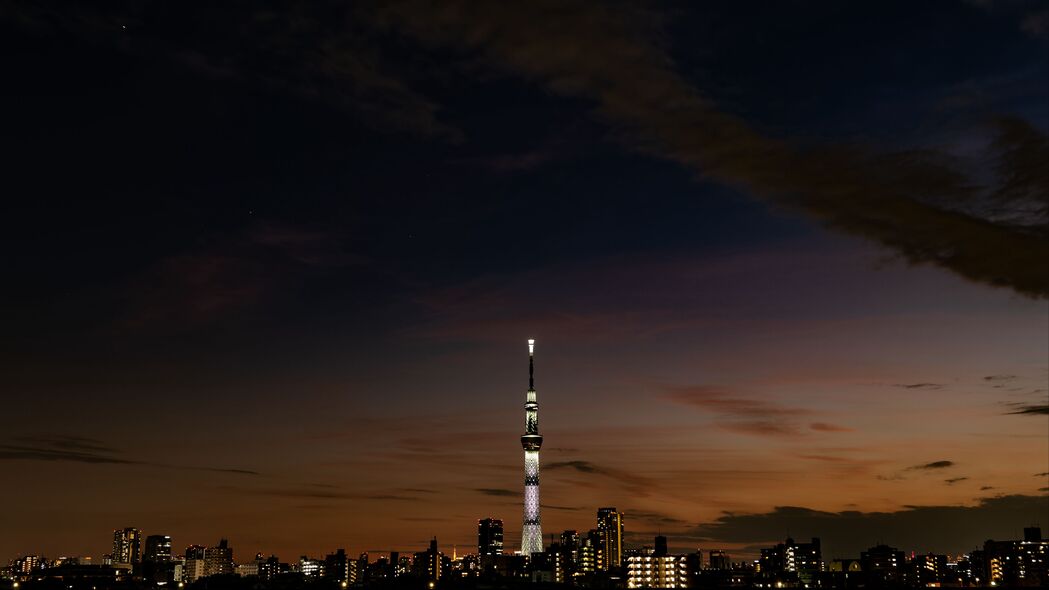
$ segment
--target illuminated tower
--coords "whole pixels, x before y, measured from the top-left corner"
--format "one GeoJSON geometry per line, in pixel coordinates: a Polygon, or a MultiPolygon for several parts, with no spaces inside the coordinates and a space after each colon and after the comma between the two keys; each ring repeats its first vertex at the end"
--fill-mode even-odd
{"type": "Polygon", "coordinates": [[[530,339],[528,343],[529,351],[529,386],[526,396],[526,433],[520,437],[525,456],[525,475],[524,510],[521,552],[525,555],[544,552],[540,522],[539,473],[539,452],[543,439],[538,430],[538,407],[534,385],[534,340],[530,339]]]}

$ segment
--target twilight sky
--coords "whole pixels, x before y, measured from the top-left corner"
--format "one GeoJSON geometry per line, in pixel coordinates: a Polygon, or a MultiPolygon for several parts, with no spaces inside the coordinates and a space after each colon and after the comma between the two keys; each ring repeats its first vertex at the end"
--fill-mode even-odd
{"type": "Polygon", "coordinates": [[[821,536],[826,558],[853,555],[880,540],[914,551],[961,552],[992,538],[1016,538],[1032,522],[1049,529],[1049,10],[1044,2],[1009,1],[689,3],[637,6],[628,3],[322,2],[113,3],[105,10],[74,1],[0,8],[5,124],[1,139],[4,267],[0,383],[5,427],[0,432],[0,561],[25,553],[102,555],[118,526],[171,535],[177,548],[229,536],[240,560],[260,551],[290,559],[334,550],[413,551],[437,534],[444,550],[474,545],[478,517],[504,518],[509,548],[520,541],[526,338],[537,338],[544,532],[591,528],[599,505],[621,508],[631,542],[640,546],[660,531],[680,550],[724,548],[737,557],[787,537],[821,536]]]}

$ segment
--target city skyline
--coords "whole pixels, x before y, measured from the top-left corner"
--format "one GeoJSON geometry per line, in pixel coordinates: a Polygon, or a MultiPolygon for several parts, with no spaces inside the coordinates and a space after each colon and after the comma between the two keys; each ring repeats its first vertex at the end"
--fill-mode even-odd
{"type": "Polygon", "coordinates": [[[541,343],[537,380],[542,393],[541,536],[594,529],[595,510],[612,507],[625,518],[623,548],[637,548],[661,533],[677,552],[710,546],[753,557],[787,539],[820,538],[824,555],[857,555],[882,539],[919,552],[958,553],[980,547],[987,538],[1020,539],[1027,525],[1049,529],[1049,130],[1049,13],[1041,0],[757,3],[547,0],[505,5],[469,0],[89,4],[61,0],[0,10],[5,82],[0,104],[11,116],[1,137],[5,290],[0,290],[0,392],[5,426],[0,434],[0,556],[108,553],[117,528],[171,536],[174,548],[226,538],[241,552],[325,556],[330,550],[422,552],[436,536],[444,547],[473,545],[479,518],[502,519],[505,548],[520,548],[523,501],[521,404],[524,339],[541,343]]]}

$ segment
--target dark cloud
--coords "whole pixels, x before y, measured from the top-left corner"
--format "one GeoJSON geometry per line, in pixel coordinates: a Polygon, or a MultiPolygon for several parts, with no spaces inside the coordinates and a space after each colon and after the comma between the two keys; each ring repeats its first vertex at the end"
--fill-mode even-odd
{"type": "Polygon", "coordinates": [[[1044,39],[1049,38],[1049,10],[1042,10],[1029,13],[1022,20],[1019,27],[1022,31],[1035,38],[1044,39]]]}
{"type": "Polygon", "coordinates": [[[339,236],[270,222],[259,222],[239,233],[222,237],[212,243],[162,259],[131,281],[125,289],[128,312],[125,323],[136,328],[159,324],[176,327],[195,326],[216,320],[231,313],[269,300],[310,273],[330,271],[363,262],[362,258],[346,253],[339,236]]]}
{"type": "Polygon", "coordinates": [[[603,476],[615,481],[632,493],[643,496],[649,495],[653,488],[654,482],[644,477],[623,470],[601,466],[585,460],[571,460],[567,461],[552,462],[543,468],[547,471],[554,471],[566,469],[570,469],[580,473],[603,476]]]}
{"type": "Polygon", "coordinates": [[[853,432],[854,429],[843,426],[822,422],[814,422],[809,425],[810,429],[821,432],[853,432]]]}
{"type": "Polygon", "coordinates": [[[566,468],[570,468],[585,473],[596,473],[599,471],[597,467],[588,461],[576,460],[570,461],[552,462],[545,466],[544,469],[549,470],[554,470],[566,468]]]}
{"type": "MultiPolygon", "coordinates": [[[[860,145],[815,145],[765,135],[747,121],[722,109],[674,68],[662,42],[664,16],[629,4],[547,0],[520,5],[464,0],[401,0],[345,4],[324,2],[285,6],[280,10],[239,5],[222,8],[181,6],[178,13],[149,4],[117,6],[101,10],[71,2],[48,8],[23,5],[9,15],[21,28],[38,34],[67,33],[129,53],[145,50],[118,33],[116,23],[153,26],[167,21],[212,23],[181,44],[159,39],[150,46],[153,53],[207,77],[230,78],[355,110],[362,120],[457,140],[459,133],[435,117],[440,107],[404,80],[414,77],[439,78],[478,72],[480,64],[537,83],[557,95],[590,101],[596,117],[614,128],[614,136],[633,149],[674,161],[704,177],[739,189],[833,229],[861,236],[887,247],[909,262],[938,265],[973,281],[1011,288],[1028,296],[1049,297],[1049,168],[1049,138],[1026,122],[1005,118],[990,123],[997,135],[980,166],[965,165],[931,149],[914,149],[885,153],[860,145]],[[451,64],[407,59],[401,43],[443,51],[451,64]],[[972,172],[973,168],[992,170],[991,179],[972,172]]],[[[1038,11],[1024,20],[1023,30],[1040,36],[1045,18],[1038,11]]],[[[509,158],[510,168],[535,165],[541,156],[509,158]]]]}
{"type": "Polygon", "coordinates": [[[513,497],[520,496],[522,492],[516,492],[511,490],[498,488],[476,488],[474,491],[485,495],[501,497],[513,497]]]}
{"type": "Polygon", "coordinates": [[[1011,380],[1016,379],[1016,375],[1002,374],[993,375],[985,376],[983,379],[987,381],[1007,381],[1011,380]]]}
{"type": "Polygon", "coordinates": [[[334,2],[319,2],[306,7],[287,3],[267,6],[236,2],[223,6],[181,6],[177,12],[144,4],[129,4],[87,7],[71,1],[50,7],[23,6],[0,15],[14,19],[24,29],[40,35],[72,35],[93,44],[106,44],[117,50],[165,61],[209,80],[247,84],[263,92],[279,92],[355,114],[365,125],[457,141],[460,132],[437,119],[438,105],[410,87],[397,72],[405,69],[379,48],[367,30],[356,26],[352,7],[334,2]],[[161,33],[166,25],[191,26],[196,23],[194,36],[180,36],[177,41],[161,33]],[[153,32],[148,44],[133,41],[143,32],[153,32]]]}
{"type": "Polygon", "coordinates": [[[782,540],[788,532],[796,538],[820,537],[824,544],[824,558],[857,557],[861,551],[884,539],[891,539],[893,544],[905,550],[951,552],[964,552],[980,546],[987,538],[1013,539],[1018,526],[1044,518],[1046,503],[1045,496],[1013,495],[979,499],[973,506],[908,506],[893,512],[861,512],[857,511],[825,512],[802,507],[777,506],[771,512],[754,514],[726,514],[716,520],[681,533],[691,538],[712,540],[716,542],[762,544],[782,540]]]}
{"type": "Polygon", "coordinates": [[[894,384],[895,387],[910,389],[943,389],[943,384],[934,383],[930,383],[920,382],[922,383],[902,384],[894,384]]]}
{"type": "Polygon", "coordinates": [[[233,493],[293,499],[344,500],[415,501],[419,498],[404,495],[380,492],[374,493],[340,492],[311,488],[245,488],[225,486],[219,488],[233,493]]]}
{"type": "Polygon", "coordinates": [[[112,454],[118,451],[106,445],[100,440],[86,437],[65,435],[36,435],[34,436],[26,436],[14,437],[13,440],[36,445],[44,445],[56,448],[78,451],[85,451],[112,454]]]}
{"type": "Polygon", "coordinates": [[[416,39],[426,45],[452,47],[479,53],[497,66],[540,83],[560,95],[594,100],[596,114],[616,127],[634,148],[672,160],[695,170],[703,176],[740,188],[786,208],[803,213],[828,227],[868,238],[893,250],[909,262],[936,264],[971,280],[1012,289],[1030,296],[1049,297],[1049,268],[1045,208],[1049,200],[1049,139],[1022,120],[1005,119],[996,123],[998,136],[988,157],[997,171],[996,185],[985,189],[948,156],[924,149],[882,154],[856,145],[801,147],[760,134],[744,120],[721,111],[675,71],[655,38],[658,19],[639,10],[616,5],[579,2],[541,2],[517,7],[466,0],[439,3],[427,0],[373,3],[367,15],[381,30],[416,39]]]}
{"type": "Polygon", "coordinates": [[[969,480],[971,478],[964,476],[960,477],[957,477],[945,479],[944,482],[948,485],[953,485],[962,481],[969,480]]]}
{"type": "Polygon", "coordinates": [[[546,509],[564,511],[571,511],[573,512],[585,510],[587,509],[583,507],[571,506],[563,506],[553,505],[541,504],[541,508],[546,509]]]}
{"type": "Polygon", "coordinates": [[[796,425],[780,421],[760,420],[753,421],[743,421],[721,422],[717,424],[718,428],[731,432],[750,435],[774,437],[795,437],[803,435],[801,431],[796,425]]]}
{"type": "Polygon", "coordinates": [[[1007,413],[1017,415],[1049,415],[1049,404],[1008,404],[1016,409],[1015,410],[1007,413]]]}
{"type": "Polygon", "coordinates": [[[664,526],[679,526],[687,522],[679,518],[661,512],[646,510],[628,508],[623,510],[624,517],[631,522],[639,521],[649,525],[664,526]]]}
{"type": "MultiPolygon", "coordinates": [[[[789,418],[810,414],[809,410],[782,406],[771,402],[745,397],[723,389],[708,386],[670,387],[664,397],[674,402],[725,418],[716,423],[718,427],[727,431],[741,434],[771,437],[796,437],[803,434],[803,428],[789,418]]],[[[820,427],[809,427],[813,430],[819,431],[820,427]]],[[[815,423],[824,426],[831,426],[821,423],[815,423]]]]}
{"type": "Polygon", "coordinates": [[[675,402],[718,414],[748,418],[761,417],[795,416],[810,413],[806,410],[795,408],[783,407],[766,401],[749,399],[719,388],[704,386],[670,388],[665,397],[675,402]]]}
{"type": "Polygon", "coordinates": [[[119,451],[106,445],[100,440],[86,437],[63,435],[35,435],[15,437],[12,441],[32,444],[0,444],[0,460],[18,460],[120,465],[135,465],[152,467],[245,475],[260,475],[258,471],[236,468],[221,468],[201,466],[174,465],[165,463],[127,459],[119,456],[119,451]]]}
{"type": "Polygon", "coordinates": [[[1049,476],[1049,472],[1042,472],[1037,474],[1033,475],[1036,477],[1042,477],[1049,476]]]}
{"type": "Polygon", "coordinates": [[[174,466],[172,467],[187,469],[223,473],[227,473],[243,475],[261,475],[260,472],[253,470],[233,468],[221,468],[199,467],[178,467],[174,466]]]}
{"type": "Polygon", "coordinates": [[[95,464],[102,464],[145,465],[143,462],[118,458],[111,455],[84,451],[76,451],[57,448],[51,448],[30,446],[10,445],[0,445],[0,460],[62,461],[95,464]]]}
{"type": "Polygon", "coordinates": [[[908,467],[907,470],[931,470],[942,469],[954,466],[956,464],[952,461],[946,460],[940,460],[932,462],[908,467]]]}
{"type": "Polygon", "coordinates": [[[981,491],[986,491],[990,490],[995,489],[994,486],[982,486],[978,489],[981,491]]]}

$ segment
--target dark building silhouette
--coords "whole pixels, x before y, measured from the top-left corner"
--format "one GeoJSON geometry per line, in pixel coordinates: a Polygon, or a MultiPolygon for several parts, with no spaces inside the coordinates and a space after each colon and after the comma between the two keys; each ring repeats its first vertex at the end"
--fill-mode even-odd
{"type": "Polygon", "coordinates": [[[728,554],[722,550],[710,550],[708,555],[709,559],[708,561],[710,569],[715,570],[729,570],[731,567],[731,563],[728,554]]]}
{"type": "Polygon", "coordinates": [[[423,552],[414,553],[413,570],[417,576],[422,577],[432,582],[436,582],[441,578],[443,562],[441,553],[438,551],[437,540],[434,536],[430,542],[429,548],[423,552]]]}
{"type": "Polygon", "coordinates": [[[904,580],[903,571],[905,560],[903,552],[895,548],[882,544],[880,544],[860,553],[860,565],[869,583],[882,585],[891,584],[901,584],[904,580]]]}
{"type": "Polygon", "coordinates": [[[478,521],[478,554],[482,557],[500,555],[503,551],[503,523],[501,519],[487,518],[478,521]]]}
{"type": "Polygon", "coordinates": [[[174,570],[172,561],[171,542],[171,537],[167,535],[151,535],[146,538],[142,558],[142,579],[158,584],[165,584],[173,581],[174,570]]]}
{"type": "Polygon", "coordinates": [[[917,555],[912,558],[909,564],[907,579],[908,584],[912,586],[933,587],[940,585],[947,578],[947,555],[931,554],[917,555]]]}
{"type": "Polygon", "coordinates": [[[664,557],[669,554],[668,549],[668,544],[667,539],[664,535],[659,535],[655,537],[654,544],[654,550],[653,555],[656,557],[664,557]]]}
{"type": "Polygon", "coordinates": [[[797,581],[805,585],[812,585],[824,569],[823,565],[821,547],[819,538],[812,538],[810,543],[796,543],[791,537],[773,547],[761,550],[761,557],[759,561],[759,569],[762,578],[787,582],[793,582],[797,581]]]}
{"type": "Polygon", "coordinates": [[[327,555],[325,559],[325,577],[337,582],[350,581],[350,569],[352,561],[348,557],[344,549],[339,548],[335,553],[327,555]]]}

